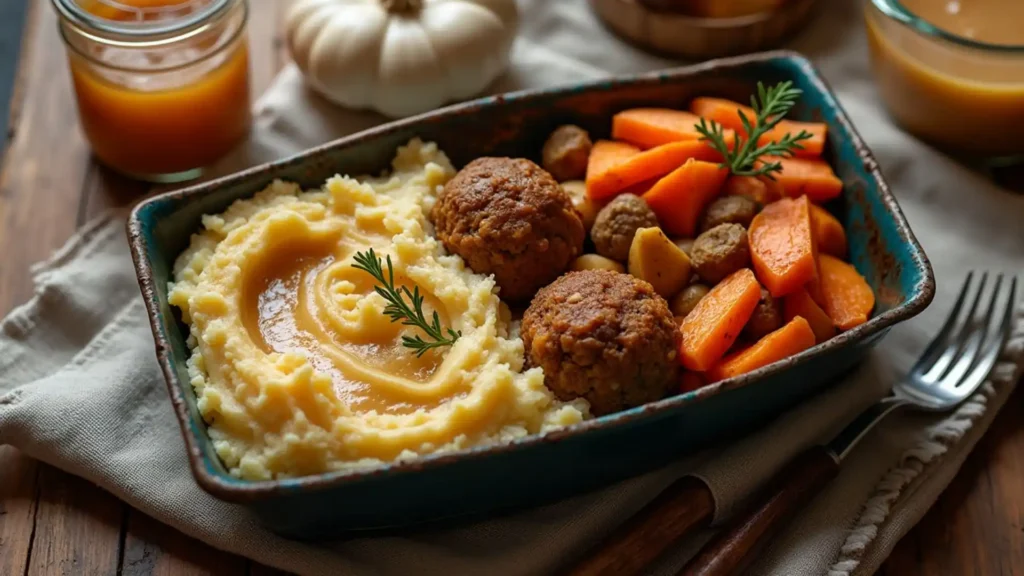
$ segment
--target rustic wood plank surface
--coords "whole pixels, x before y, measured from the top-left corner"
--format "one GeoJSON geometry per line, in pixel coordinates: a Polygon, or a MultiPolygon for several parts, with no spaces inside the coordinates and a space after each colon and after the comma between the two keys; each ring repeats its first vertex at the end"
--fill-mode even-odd
{"type": "MultiPolygon", "coordinates": [[[[94,165],[78,127],[63,48],[56,29],[56,20],[47,0],[34,0],[29,13],[12,113],[10,135],[0,177],[0,317],[33,296],[29,265],[44,259],[73,233],[77,226],[109,206],[125,206],[143,194],[147,188],[94,165]]],[[[127,507],[96,486],[24,456],[11,447],[0,447],[0,575],[154,574],[171,576],[189,574],[276,576],[282,573],[210,548],[127,507]]],[[[1024,390],[1019,390],[941,499],[916,528],[902,540],[878,575],[1024,574],[1024,410],[1024,390]]],[[[287,0],[253,1],[250,31],[254,93],[262,93],[284,61],[279,14],[287,0]]]]}

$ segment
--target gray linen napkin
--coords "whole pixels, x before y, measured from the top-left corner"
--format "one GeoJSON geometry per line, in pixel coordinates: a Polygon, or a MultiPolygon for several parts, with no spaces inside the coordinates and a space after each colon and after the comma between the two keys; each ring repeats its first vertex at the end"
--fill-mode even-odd
{"type": "MultiPolygon", "coordinates": [[[[647,475],[553,505],[448,530],[408,536],[313,544],[286,541],[262,529],[244,509],[215,500],[196,486],[188,470],[184,448],[153,353],[153,345],[125,244],[122,219],[114,214],[89,224],[53,258],[35,269],[36,296],[0,324],[0,440],[44,461],[91,480],[146,513],[212,545],[300,574],[547,574],[591,546],[678,476],[688,472],[704,477],[714,491],[721,520],[797,451],[828,436],[885,392],[937,330],[967,266],[1020,272],[1024,263],[1024,236],[1017,220],[1024,211],[1024,198],[1008,195],[981,178],[895,129],[883,115],[870,81],[857,0],[829,2],[826,13],[792,46],[813,56],[881,162],[915,231],[931,258],[940,284],[934,305],[924,315],[897,328],[856,374],[797,408],[753,436],[714,451],[715,459],[699,454],[647,475]]],[[[888,420],[855,451],[837,479],[811,503],[753,566],[753,574],[872,574],[901,536],[915,524],[943,490],[1014,387],[1024,342],[1023,321],[1004,359],[985,388],[950,417],[903,414],[888,420]]],[[[621,43],[602,29],[580,0],[521,0],[523,27],[511,70],[493,91],[555,84],[670,65],[621,43]]],[[[295,68],[287,68],[261,102],[252,141],[217,169],[222,172],[289,153],[380,122],[374,114],[339,111],[306,91],[295,68]]],[[[672,574],[708,535],[703,534],[683,544],[654,570],[658,574],[672,574]]]]}

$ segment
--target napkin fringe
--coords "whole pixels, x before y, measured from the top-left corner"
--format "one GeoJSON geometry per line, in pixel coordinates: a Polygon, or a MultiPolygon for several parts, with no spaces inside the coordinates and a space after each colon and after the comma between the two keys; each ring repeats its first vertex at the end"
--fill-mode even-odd
{"type": "Polygon", "coordinates": [[[963,437],[985,413],[989,399],[996,394],[996,386],[1012,385],[1019,374],[1016,362],[1024,352],[1024,305],[1020,305],[1013,333],[1002,355],[1001,361],[994,369],[988,382],[984,383],[980,391],[957,409],[951,417],[928,429],[926,439],[904,452],[898,465],[888,471],[879,482],[865,505],[841,548],[839,557],[829,569],[828,576],[850,576],[857,569],[864,554],[877,536],[881,526],[887,519],[893,506],[907,487],[933,462],[943,455],[963,437]]]}

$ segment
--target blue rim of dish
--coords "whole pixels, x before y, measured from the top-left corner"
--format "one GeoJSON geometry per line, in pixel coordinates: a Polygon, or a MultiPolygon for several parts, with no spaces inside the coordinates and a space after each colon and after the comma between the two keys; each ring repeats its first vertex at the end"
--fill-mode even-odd
{"type": "Polygon", "coordinates": [[[931,265],[879,169],[879,165],[824,79],[806,57],[794,51],[778,50],[706,61],[700,64],[645,73],[619,76],[567,86],[518,91],[465,102],[390,123],[330,142],[288,157],[189,188],[172,191],[143,200],[132,209],[127,225],[130,247],[155,340],[156,352],[182,431],[194,477],[203,489],[224,501],[253,502],[294,494],[327,490],[380,477],[411,473],[503,452],[518,451],[537,444],[556,441],[668,413],[694,401],[748,385],[811,360],[820,355],[851,344],[879,338],[893,325],[921,313],[934,298],[935,280],[931,265]],[[390,461],[371,468],[328,472],[302,477],[255,481],[238,479],[216,466],[204,449],[205,425],[191,416],[182,387],[171,360],[168,334],[164,333],[145,241],[141,214],[161,202],[182,200],[213,187],[229,185],[331,150],[449,114],[510,101],[580,93],[689,77],[718,69],[737,68],[747,64],[774,60],[789,62],[821,93],[825,106],[834,109],[837,123],[841,126],[879,192],[881,202],[894,219],[894,226],[901,240],[906,243],[920,280],[909,292],[907,300],[869,319],[866,323],[800,353],[760,369],[685,393],[547,432],[529,435],[506,444],[485,445],[450,452],[426,454],[406,461],[390,461]]]}
{"type": "Polygon", "coordinates": [[[1024,45],[1009,45],[993,44],[982,42],[957,35],[936,26],[919,17],[908,9],[898,0],[871,0],[871,4],[884,15],[920,33],[965,47],[977,50],[996,52],[1004,54],[1024,54],[1024,45]]]}

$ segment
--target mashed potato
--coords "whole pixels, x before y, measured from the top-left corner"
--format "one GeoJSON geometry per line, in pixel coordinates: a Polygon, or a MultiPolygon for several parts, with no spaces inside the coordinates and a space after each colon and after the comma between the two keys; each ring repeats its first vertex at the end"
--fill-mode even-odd
{"type": "Polygon", "coordinates": [[[257,480],[367,467],[430,453],[498,443],[581,421],[589,415],[586,402],[560,403],[545,386],[541,369],[524,370],[523,343],[510,329],[509,312],[496,296],[494,279],[472,273],[458,257],[445,255],[427,218],[439,190],[455,171],[436,146],[415,140],[398,150],[390,178],[358,180],[334,176],[321,190],[303,191],[293,184],[277,181],[249,200],[238,200],[222,214],[204,217],[203,227],[177,261],[169,298],[191,328],[189,374],[217,452],[234,476],[257,480]],[[391,260],[397,283],[422,292],[427,316],[437,311],[443,325],[463,333],[454,346],[432,350],[421,357],[402,345],[402,337],[423,335],[418,328],[391,322],[384,312],[386,301],[374,291],[374,278],[352,266],[354,254],[370,249],[391,260]]]}

